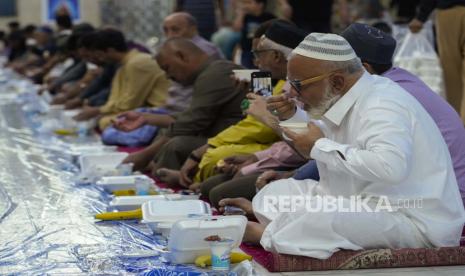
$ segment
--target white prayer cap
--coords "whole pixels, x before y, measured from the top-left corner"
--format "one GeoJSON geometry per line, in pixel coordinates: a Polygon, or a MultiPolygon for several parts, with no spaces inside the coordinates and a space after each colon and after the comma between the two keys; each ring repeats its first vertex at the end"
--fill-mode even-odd
{"type": "Polygon", "coordinates": [[[357,58],[356,54],[349,43],[342,37],[338,35],[334,34],[315,33],[311,33],[294,49],[293,53],[301,55],[307,57],[321,60],[330,61],[348,61],[357,58]]]}

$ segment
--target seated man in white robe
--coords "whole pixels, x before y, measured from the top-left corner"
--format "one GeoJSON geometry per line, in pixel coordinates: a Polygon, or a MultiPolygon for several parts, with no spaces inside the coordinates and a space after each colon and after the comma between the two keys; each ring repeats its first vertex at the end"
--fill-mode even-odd
{"type": "MultiPolygon", "coordinates": [[[[288,78],[292,86],[292,94],[306,105],[306,111],[314,118],[319,117],[318,125],[309,123],[307,132],[298,134],[288,129],[282,129],[300,153],[316,160],[320,175],[320,181],[286,179],[273,182],[264,187],[252,201],[253,212],[260,223],[248,222],[245,241],[260,243],[268,251],[326,259],[339,249],[408,248],[458,246],[465,219],[465,213],[456,181],[448,149],[435,123],[419,103],[408,93],[389,79],[367,73],[348,42],[338,35],[313,33],[309,35],[293,52],[288,64],[288,78]]],[[[230,204],[225,199],[220,205],[230,204]]]]}

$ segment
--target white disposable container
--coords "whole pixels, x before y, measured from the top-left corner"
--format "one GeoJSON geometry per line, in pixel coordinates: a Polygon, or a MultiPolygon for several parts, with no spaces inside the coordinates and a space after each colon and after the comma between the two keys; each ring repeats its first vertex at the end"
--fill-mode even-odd
{"type": "Polygon", "coordinates": [[[226,237],[232,239],[234,242],[232,247],[235,248],[239,246],[242,240],[246,228],[247,220],[245,216],[214,216],[207,218],[190,219],[184,220],[178,220],[172,227],[168,243],[169,257],[170,261],[177,264],[184,263],[193,263],[198,256],[204,255],[208,255],[211,253],[209,241],[205,241],[205,238],[213,235],[217,235],[221,237],[226,237]]]}
{"type": "Polygon", "coordinates": [[[128,155],[128,153],[118,152],[108,153],[86,154],[82,154],[79,158],[79,162],[81,170],[81,175],[86,176],[95,172],[98,171],[105,174],[106,173],[115,170],[118,165],[122,163],[122,162],[128,155]]]}
{"type": "Polygon", "coordinates": [[[151,183],[152,185],[154,184],[154,180],[145,175],[133,175],[131,176],[116,176],[102,177],[101,180],[97,181],[96,184],[98,186],[109,192],[112,192],[116,190],[124,190],[135,189],[135,184],[136,178],[142,178],[147,181],[151,183]]]}
{"type": "Polygon", "coordinates": [[[278,125],[281,127],[284,127],[298,134],[304,133],[304,132],[308,131],[308,128],[307,123],[303,122],[293,123],[282,122],[278,125]]]}
{"type": "Polygon", "coordinates": [[[172,227],[174,223],[175,222],[160,222],[159,224],[158,222],[155,233],[160,234],[164,237],[168,239],[169,239],[170,234],[172,227]]]}
{"type": "Polygon", "coordinates": [[[133,210],[141,207],[145,203],[149,201],[156,200],[166,201],[169,200],[181,200],[198,199],[199,195],[192,196],[192,195],[168,194],[166,195],[160,195],[138,196],[122,196],[116,197],[111,201],[109,205],[113,208],[117,210],[122,211],[133,210]]]}
{"type": "Polygon", "coordinates": [[[209,204],[201,200],[184,200],[170,201],[156,200],[147,202],[142,205],[142,210],[143,216],[142,223],[146,223],[155,234],[157,230],[157,224],[160,222],[174,222],[181,219],[185,219],[194,216],[206,216],[211,215],[212,212],[209,204]]]}

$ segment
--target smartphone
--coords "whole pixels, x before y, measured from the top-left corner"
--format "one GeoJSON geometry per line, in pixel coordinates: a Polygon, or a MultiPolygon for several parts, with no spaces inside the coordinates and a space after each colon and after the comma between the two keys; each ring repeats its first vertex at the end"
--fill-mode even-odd
{"type": "Polygon", "coordinates": [[[268,97],[272,96],[272,85],[271,72],[261,71],[258,72],[252,72],[251,75],[251,90],[254,94],[255,93],[264,97],[268,97]]]}

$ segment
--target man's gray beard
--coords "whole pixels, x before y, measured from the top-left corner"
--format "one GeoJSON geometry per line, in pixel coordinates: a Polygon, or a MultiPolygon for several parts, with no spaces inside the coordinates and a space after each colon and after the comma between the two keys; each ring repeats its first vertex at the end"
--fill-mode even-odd
{"type": "Polygon", "coordinates": [[[315,119],[319,119],[337,102],[341,97],[342,96],[334,92],[333,88],[329,86],[327,86],[322,100],[318,105],[314,107],[308,106],[307,113],[310,118],[315,119]]]}

